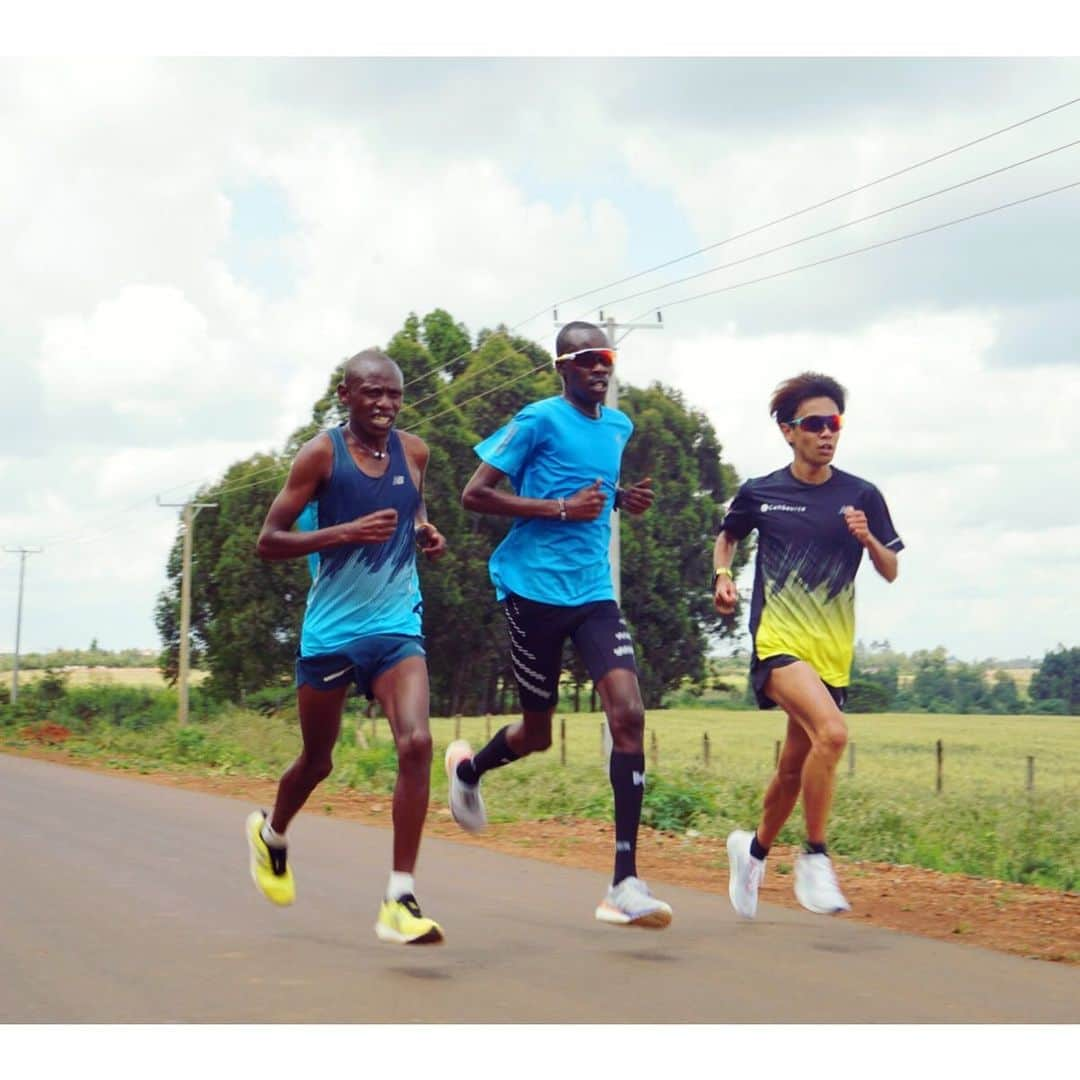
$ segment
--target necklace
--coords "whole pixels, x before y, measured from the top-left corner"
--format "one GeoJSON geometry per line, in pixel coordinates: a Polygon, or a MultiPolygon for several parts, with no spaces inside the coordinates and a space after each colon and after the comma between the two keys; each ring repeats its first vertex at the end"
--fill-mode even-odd
{"type": "Polygon", "coordinates": [[[382,460],[388,456],[388,449],[381,450],[370,446],[357,436],[356,431],[352,428],[351,421],[346,425],[350,433],[359,447],[361,449],[377,460],[382,460]]]}

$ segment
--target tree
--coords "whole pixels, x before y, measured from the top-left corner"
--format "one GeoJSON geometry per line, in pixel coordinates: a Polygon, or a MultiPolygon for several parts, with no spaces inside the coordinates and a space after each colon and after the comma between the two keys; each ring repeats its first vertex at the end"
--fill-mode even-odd
{"type": "Polygon", "coordinates": [[[1069,715],[1080,715],[1080,647],[1067,648],[1060,644],[1058,649],[1046,653],[1031,681],[1028,692],[1033,704],[1046,703],[1056,700],[1061,701],[1069,715]]]}
{"type": "MultiPolygon", "coordinates": [[[[627,484],[651,475],[656,498],[649,513],[621,521],[623,610],[637,643],[642,695],[647,707],[659,707],[663,693],[679,685],[685,676],[701,683],[709,636],[728,637],[734,632],[734,620],[720,618],[713,607],[711,588],[711,550],[723,516],[722,504],[734,494],[739,481],[733,469],[721,461],[721,448],[711,424],[701,412],[687,408],[680,393],[656,383],[646,390],[624,387],[619,406],[634,420],[635,430],[623,458],[622,481],[627,484]]],[[[735,561],[735,572],[746,562],[748,550],[743,545],[735,561]]]]}
{"type": "MultiPolygon", "coordinates": [[[[431,450],[424,491],[429,516],[449,539],[449,552],[435,565],[419,559],[433,711],[440,714],[516,711],[516,692],[506,647],[504,622],[488,574],[488,558],[511,525],[511,520],[464,513],[459,493],[479,462],[472,448],[529,402],[561,392],[550,355],[539,345],[511,334],[505,327],[481,331],[471,352],[469,331],[440,308],[421,318],[412,312],[385,350],[402,368],[407,393],[397,426],[423,437],[431,450]]],[[[626,386],[622,403],[637,429],[624,461],[624,481],[652,474],[659,500],[650,513],[623,521],[623,610],[638,643],[645,703],[655,708],[664,692],[688,678],[701,682],[708,638],[732,634],[733,624],[717,617],[710,598],[711,550],[725,503],[739,484],[705,415],[686,406],[680,394],[656,384],[645,391],[626,386]]],[[[291,434],[281,455],[258,455],[233,465],[219,482],[199,492],[199,500],[220,503],[217,510],[202,511],[194,534],[192,630],[194,654],[210,668],[212,692],[232,699],[290,679],[309,581],[306,560],[263,563],[254,554],[255,541],[268,506],[301,444],[346,417],[336,396],[345,360],[335,367],[307,422],[291,434]]],[[[181,542],[178,534],[167,564],[168,587],[158,599],[156,622],[163,642],[162,667],[175,679],[181,542]]],[[[742,547],[735,568],[744,564],[750,548],[742,547]]]]}
{"type": "MultiPolygon", "coordinates": [[[[191,625],[193,655],[210,669],[209,693],[237,701],[249,692],[285,680],[292,669],[299,635],[300,615],[310,580],[306,560],[264,562],[255,556],[255,543],[269,504],[286,477],[289,461],[272,455],[257,455],[231,466],[219,482],[198,492],[197,501],[216,502],[218,508],[201,511],[193,534],[191,625]]],[[[169,679],[176,680],[179,637],[180,543],[179,535],[167,563],[168,586],[158,599],[156,623],[165,646],[160,664],[169,679]]]]}
{"type": "Polygon", "coordinates": [[[1022,712],[1019,695],[1015,680],[1005,670],[997,669],[994,675],[993,682],[988,695],[988,702],[992,712],[1007,715],[1022,712]]]}

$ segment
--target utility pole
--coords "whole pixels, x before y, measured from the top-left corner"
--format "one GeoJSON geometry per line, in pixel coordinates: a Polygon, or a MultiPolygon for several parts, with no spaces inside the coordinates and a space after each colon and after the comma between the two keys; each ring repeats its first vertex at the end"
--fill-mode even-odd
{"type": "Polygon", "coordinates": [[[16,703],[18,695],[18,682],[20,651],[22,607],[25,565],[27,556],[33,554],[42,552],[42,548],[4,548],[5,552],[20,555],[20,562],[17,607],[16,631],[11,700],[12,704],[16,703]]]}
{"type": "MultiPolygon", "coordinates": [[[[608,340],[612,347],[616,347],[619,342],[635,329],[664,329],[661,313],[658,309],[655,322],[634,323],[618,323],[612,314],[605,319],[603,310],[599,312],[599,318],[605,329],[608,340]],[[616,331],[623,331],[620,337],[616,338],[616,331]]],[[[611,568],[612,583],[616,603],[621,605],[621,543],[619,518],[612,519],[609,543],[609,560],[611,568]]],[[[614,409],[618,408],[618,385],[616,372],[613,368],[608,384],[604,406],[614,409]]],[[[610,760],[613,744],[609,726],[605,724],[603,730],[603,742],[606,760],[610,760]]],[[[557,308],[553,313],[556,331],[566,324],[559,321],[557,308]]]]}
{"type": "Polygon", "coordinates": [[[178,694],[178,724],[185,725],[188,720],[188,689],[190,657],[191,560],[194,519],[202,508],[216,508],[219,504],[189,502],[181,504],[164,503],[157,497],[158,505],[164,507],[183,507],[183,538],[181,594],[181,617],[179,651],[178,694]]]}

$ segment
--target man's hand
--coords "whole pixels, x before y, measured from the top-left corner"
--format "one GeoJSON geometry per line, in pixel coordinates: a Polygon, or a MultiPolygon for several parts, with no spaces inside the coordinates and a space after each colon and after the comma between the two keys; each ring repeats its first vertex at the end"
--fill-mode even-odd
{"type": "Polygon", "coordinates": [[[346,526],[346,542],[357,544],[373,544],[385,542],[391,538],[397,526],[398,514],[396,509],[385,508],[355,519],[346,526]]]}
{"type": "Polygon", "coordinates": [[[717,612],[722,615],[734,615],[738,594],[734,580],[729,575],[721,575],[716,578],[714,594],[714,602],[717,612]]]}
{"type": "Polygon", "coordinates": [[[564,500],[567,519],[574,521],[590,521],[598,518],[606,503],[606,495],[603,489],[601,479],[597,478],[594,483],[580,490],[564,500]]]}
{"type": "Polygon", "coordinates": [[[850,533],[865,547],[869,545],[872,538],[865,512],[850,506],[846,506],[841,509],[850,533]]]}
{"type": "Polygon", "coordinates": [[[446,539],[431,522],[424,522],[416,527],[416,540],[420,551],[432,560],[438,559],[447,550],[447,543],[446,539]]]}
{"type": "Polygon", "coordinates": [[[638,515],[644,513],[651,506],[654,499],[654,493],[651,488],[651,477],[647,477],[630,486],[620,489],[619,508],[633,514],[638,515]]]}

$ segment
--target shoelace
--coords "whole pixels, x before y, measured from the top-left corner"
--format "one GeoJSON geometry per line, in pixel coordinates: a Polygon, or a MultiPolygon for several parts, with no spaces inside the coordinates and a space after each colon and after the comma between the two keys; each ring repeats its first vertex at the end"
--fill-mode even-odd
{"type": "Polygon", "coordinates": [[[418,902],[413,894],[406,894],[398,898],[398,902],[409,911],[410,914],[417,918],[423,918],[418,902]]]}

